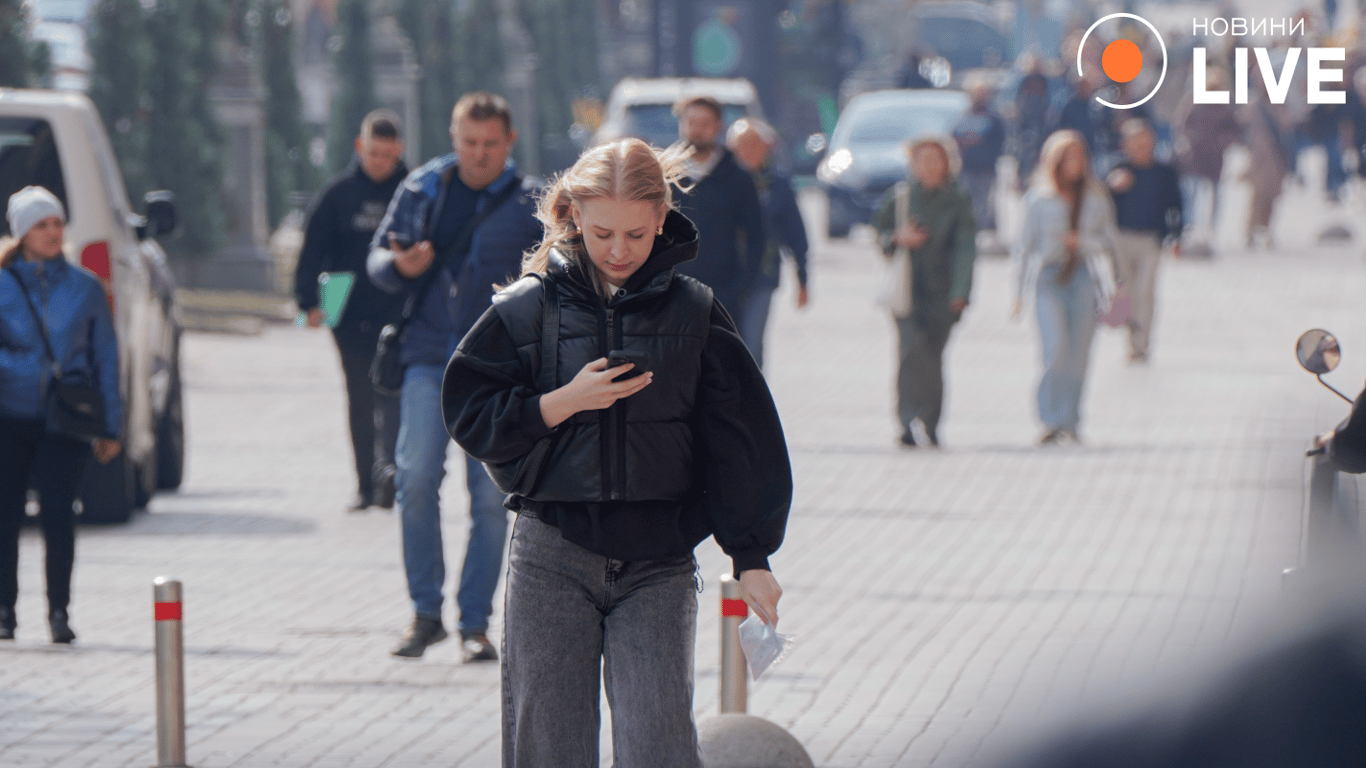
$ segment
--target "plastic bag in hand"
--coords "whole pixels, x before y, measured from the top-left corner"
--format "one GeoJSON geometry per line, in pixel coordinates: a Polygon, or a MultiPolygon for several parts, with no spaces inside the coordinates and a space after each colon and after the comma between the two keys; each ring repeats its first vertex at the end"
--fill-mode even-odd
{"type": "Polygon", "coordinates": [[[764,622],[758,615],[753,614],[737,628],[740,644],[751,670],[752,678],[756,680],[772,665],[782,659],[794,642],[793,636],[777,633],[772,626],[764,622]]]}

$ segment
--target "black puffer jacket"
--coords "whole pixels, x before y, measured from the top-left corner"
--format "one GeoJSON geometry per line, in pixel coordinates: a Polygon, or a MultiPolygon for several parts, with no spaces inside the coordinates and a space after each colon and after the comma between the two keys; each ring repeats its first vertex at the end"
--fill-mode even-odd
{"type": "Polygon", "coordinates": [[[696,231],[683,215],[671,213],[647,263],[608,301],[595,293],[588,277],[564,257],[554,258],[545,284],[557,287],[561,308],[557,386],[563,386],[589,362],[619,348],[648,353],[655,380],[644,390],[606,410],[580,412],[552,431],[541,418],[539,391],[542,282],[532,277],[505,290],[465,338],[448,366],[443,387],[443,409],[449,432],[466,452],[489,465],[507,464],[527,454],[542,437],[555,435],[544,479],[527,497],[509,496],[508,507],[559,527],[565,538],[595,553],[627,561],[684,556],[712,533],[734,561],[736,571],[767,567],[767,557],[781,544],[791,499],[791,473],[780,421],[765,382],[728,317],[701,283],[675,274],[673,267],[696,253],[696,231]]]}
{"type": "MultiPolygon", "coordinates": [[[[546,277],[525,277],[494,298],[493,307],[525,365],[541,380],[543,318],[547,290],[557,291],[560,314],[554,387],[567,383],[589,363],[619,349],[645,354],[657,382],[604,410],[580,412],[557,427],[545,473],[525,496],[533,501],[681,501],[692,484],[692,437],[690,421],[701,371],[701,353],[707,339],[713,298],[711,289],[691,278],[663,271],[638,290],[628,293],[624,288],[606,304],[592,286],[571,274],[578,269],[560,251],[552,251],[546,277]]],[[[518,461],[488,467],[503,488],[512,487],[518,461]]]]}

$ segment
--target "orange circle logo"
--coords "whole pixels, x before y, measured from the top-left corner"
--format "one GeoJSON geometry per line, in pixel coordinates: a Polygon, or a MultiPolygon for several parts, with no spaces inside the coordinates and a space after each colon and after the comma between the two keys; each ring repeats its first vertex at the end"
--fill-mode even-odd
{"type": "Polygon", "coordinates": [[[1102,71],[1114,81],[1120,83],[1126,83],[1135,79],[1141,71],[1143,63],[1143,56],[1141,51],[1135,43],[1126,39],[1118,39],[1107,45],[1102,54],[1102,71]]]}

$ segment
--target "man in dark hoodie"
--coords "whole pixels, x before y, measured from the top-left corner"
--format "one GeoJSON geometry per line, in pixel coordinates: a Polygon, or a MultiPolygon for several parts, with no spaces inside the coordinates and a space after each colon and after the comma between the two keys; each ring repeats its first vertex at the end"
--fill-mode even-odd
{"type": "Polygon", "coordinates": [[[399,317],[403,298],[383,292],[365,278],[370,243],[396,189],[408,172],[403,162],[399,116],[388,110],[376,110],[365,117],[355,143],[356,155],[347,171],[328,184],[311,204],[295,278],[295,298],[310,327],[319,327],[325,320],[319,301],[319,275],[325,272],[352,272],[355,278],[347,303],[332,331],[342,363],[348,398],[348,411],[358,482],[358,495],[349,509],[362,512],[372,505],[391,509],[394,499],[395,448],[399,424],[399,399],[375,392],[368,375],[381,328],[399,317]]]}
{"type": "Polygon", "coordinates": [[[692,150],[684,183],[675,193],[678,209],[694,223],[698,231],[699,248],[696,260],[679,265],[677,271],[695,278],[712,288],[717,299],[731,313],[738,311],[740,300],[749,290],[762,264],[766,247],[763,214],[756,186],[751,175],[738,164],[730,151],[718,142],[724,126],[722,107],[714,97],[701,96],[685,99],[676,106],[675,112],[679,119],[680,140],[692,150]]]}

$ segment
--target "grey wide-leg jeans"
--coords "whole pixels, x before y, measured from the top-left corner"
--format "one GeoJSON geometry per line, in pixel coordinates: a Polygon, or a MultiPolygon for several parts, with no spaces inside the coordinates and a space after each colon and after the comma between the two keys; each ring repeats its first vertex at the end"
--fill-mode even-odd
{"type": "Polygon", "coordinates": [[[517,515],[510,546],[503,640],[503,768],[597,768],[599,764],[600,680],[604,681],[613,719],[613,748],[616,768],[702,768],[692,708],[697,599],[694,557],[632,562],[603,558],[563,539],[556,528],[526,515],[517,515]]]}

